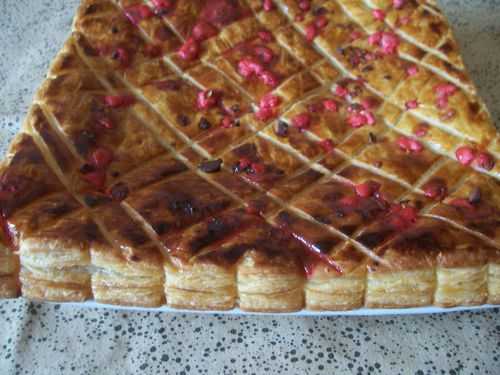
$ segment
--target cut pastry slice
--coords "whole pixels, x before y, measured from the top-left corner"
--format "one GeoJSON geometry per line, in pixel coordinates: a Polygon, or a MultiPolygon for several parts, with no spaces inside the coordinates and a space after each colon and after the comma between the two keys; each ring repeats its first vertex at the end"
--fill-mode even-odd
{"type": "Polygon", "coordinates": [[[15,297],[19,291],[28,298],[56,301],[83,301],[89,299],[108,304],[224,311],[237,307],[245,311],[349,310],[362,307],[463,306],[500,302],[499,137],[485,106],[468,75],[447,21],[434,2],[350,1],[314,1],[310,7],[293,0],[257,1],[202,1],[82,0],[67,40],[38,91],[20,134],[15,138],[0,169],[0,297],[15,297]]]}
{"type": "Polygon", "coordinates": [[[76,211],[58,220],[52,225],[48,225],[36,232],[21,237],[19,247],[21,262],[20,277],[23,295],[29,298],[40,300],[59,301],[82,301],[91,298],[90,269],[90,248],[104,242],[98,228],[83,211],[76,211]]]}

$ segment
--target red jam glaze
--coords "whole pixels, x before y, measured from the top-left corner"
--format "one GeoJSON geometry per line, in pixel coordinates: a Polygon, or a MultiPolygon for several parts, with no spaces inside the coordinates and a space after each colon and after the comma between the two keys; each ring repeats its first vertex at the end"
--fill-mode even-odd
{"type": "Polygon", "coordinates": [[[327,265],[339,273],[343,272],[342,267],[328,254],[332,248],[340,242],[340,239],[331,235],[321,227],[283,211],[278,215],[276,219],[278,227],[285,235],[292,238],[301,245],[300,248],[301,251],[300,258],[306,277],[311,277],[316,266],[320,263],[327,265]]]}
{"type": "Polygon", "coordinates": [[[16,236],[15,232],[11,228],[7,220],[1,212],[0,213],[0,230],[3,235],[2,239],[3,238],[5,242],[4,244],[13,251],[17,251],[16,240],[16,236]]]}
{"type": "Polygon", "coordinates": [[[405,230],[412,226],[416,222],[417,218],[417,210],[413,207],[409,206],[405,206],[398,204],[393,204],[390,209],[387,219],[390,226],[395,230],[405,230]]]}

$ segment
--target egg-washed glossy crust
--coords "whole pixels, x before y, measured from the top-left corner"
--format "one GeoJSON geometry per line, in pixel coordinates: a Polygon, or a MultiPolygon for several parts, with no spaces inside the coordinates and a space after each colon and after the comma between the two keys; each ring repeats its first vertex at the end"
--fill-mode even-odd
{"type": "Polygon", "coordinates": [[[83,0],[74,19],[72,32],[37,93],[20,134],[15,139],[0,167],[0,297],[24,296],[33,299],[57,301],[85,301],[148,307],[165,305],[185,309],[227,310],[238,307],[246,311],[348,310],[364,307],[458,306],[500,302],[500,188],[499,137],[486,108],[466,70],[447,21],[433,1],[345,0],[203,0],[83,0]]]}

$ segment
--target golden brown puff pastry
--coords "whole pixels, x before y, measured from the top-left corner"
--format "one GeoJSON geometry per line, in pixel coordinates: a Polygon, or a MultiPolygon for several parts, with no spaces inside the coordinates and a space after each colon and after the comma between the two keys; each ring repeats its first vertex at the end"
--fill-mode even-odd
{"type": "Polygon", "coordinates": [[[488,112],[466,70],[449,25],[434,1],[395,2],[388,0],[299,2],[292,0],[200,1],[83,0],[73,23],[72,33],[54,60],[28,114],[21,133],[15,138],[0,169],[0,297],[15,297],[20,284],[23,296],[40,300],[79,301],[90,299],[103,303],[149,307],[165,305],[185,309],[225,310],[237,307],[247,311],[348,310],[364,307],[458,306],[500,303],[499,185],[499,139],[488,112]]]}

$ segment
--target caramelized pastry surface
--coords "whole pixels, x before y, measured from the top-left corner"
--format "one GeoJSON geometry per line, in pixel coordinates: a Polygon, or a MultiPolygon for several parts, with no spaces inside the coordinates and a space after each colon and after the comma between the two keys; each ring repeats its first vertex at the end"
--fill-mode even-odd
{"type": "Polygon", "coordinates": [[[500,172],[497,131],[467,72],[448,23],[433,2],[250,0],[165,1],[119,0],[82,0],[67,40],[38,91],[21,130],[0,166],[0,298],[17,296],[58,301],[94,300],[110,304],[220,310],[238,307],[247,311],[346,310],[364,307],[390,307],[475,305],[500,302],[500,172]]]}

